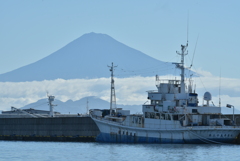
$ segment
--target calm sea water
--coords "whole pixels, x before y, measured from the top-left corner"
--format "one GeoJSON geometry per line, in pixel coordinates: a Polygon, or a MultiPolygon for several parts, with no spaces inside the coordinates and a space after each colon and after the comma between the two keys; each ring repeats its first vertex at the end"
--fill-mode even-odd
{"type": "Polygon", "coordinates": [[[147,161],[170,160],[168,161],[176,160],[187,161],[185,160],[194,161],[192,160],[205,161],[209,160],[214,161],[223,161],[227,160],[234,161],[240,161],[240,145],[173,145],[169,144],[165,145],[143,144],[113,144],[91,143],[48,142],[32,142],[10,141],[0,141],[0,160],[21,161],[65,161],[70,161],[74,160],[83,161],[105,161],[103,160],[112,161],[116,161],[120,160],[127,161],[147,161]]]}

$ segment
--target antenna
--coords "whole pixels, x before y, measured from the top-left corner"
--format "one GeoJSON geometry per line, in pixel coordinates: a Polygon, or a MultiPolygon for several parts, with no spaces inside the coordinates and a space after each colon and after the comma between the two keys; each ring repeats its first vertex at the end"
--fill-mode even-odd
{"type": "Polygon", "coordinates": [[[221,107],[221,67],[220,69],[220,74],[219,87],[219,107],[221,107]]]}
{"type": "Polygon", "coordinates": [[[187,25],[187,41],[188,43],[188,38],[189,26],[189,10],[188,12],[187,25]]]}
{"type": "Polygon", "coordinates": [[[173,63],[173,64],[177,65],[175,66],[181,70],[181,76],[180,93],[182,94],[186,93],[185,87],[186,89],[185,82],[185,71],[184,62],[184,58],[188,53],[187,49],[188,45],[188,23],[187,25],[187,41],[186,45],[181,45],[181,52],[176,51],[177,54],[181,56],[181,63],[173,63]]]}
{"type": "Polygon", "coordinates": [[[113,75],[114,77],[113,71],[114,73],[114,68],[118,66],[114,66],[112,61],[112,66],[107,66],[110,68],[111,76],[111,88],[110,103],[110,117],[112,114],[112,110],[115,109],[116,109],[116,97],[115,93],[114,80],[113,75]]]}
{"type": "Polygon", "coordinates": [[[88,115],[89,113],[89,109],[88,102],[89,104],[88,99],[87,97],[87,104],[86,108],[87,112],[86,114],[88,115]]]}

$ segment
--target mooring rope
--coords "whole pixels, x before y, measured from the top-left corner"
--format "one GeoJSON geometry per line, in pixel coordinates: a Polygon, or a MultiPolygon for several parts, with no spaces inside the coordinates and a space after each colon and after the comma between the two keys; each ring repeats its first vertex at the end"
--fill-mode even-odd
{"type": "Polygon", "coordinates": [[[225,143],[219,142],[208,139],[197,134],[190,130],[188,130],[188,131],[198,137],[198,139],[206,143],[211,144],[213,143],[218,144],[227,144],[225,143]]]}

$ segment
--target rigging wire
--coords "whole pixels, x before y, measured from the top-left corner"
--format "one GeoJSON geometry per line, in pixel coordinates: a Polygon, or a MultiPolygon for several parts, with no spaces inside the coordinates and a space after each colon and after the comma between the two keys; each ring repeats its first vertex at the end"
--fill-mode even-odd
{"type": "MultiPolygon", "coordinates": [[[[134,70],[122,69],[121,70],[121,71],[126,72],[136,72],[146,70],[150,70],[154,68],[159,68],[163,66],[164,68],[166,65],[168,63],[170,62],[168,62],[163,64],[162,64],[150,67],[146,68],[138,69],[134,70]]],[[[170,66],[170,64],[167,65],[167,66],[170,66]]]]}
{"type": "Polygon", "coordinates": [[[172,57],[166,62],[161,63],[161,64],[145,68],[133,70],[123,69],[121,68],[120,70],[118,69],[117,68],[118,72],[115,72],[120,74],[115,74],[115,76],[120,76],[137,75],[149,73],[160,73],[164,71],[169,71],[173,69],[172,62],[176,62],[174,61],[170,61],[171,60],[177,56],[174,56],[172,57]]]}
{"type": "MultiPolygon", "coordinates": [[[[158,68],[154,68],[152,69],[148,69],[140,71],[126,71],[126,70],[122,72],[127,73],[140,73],[149,71],[158,70],[160,69],[158,68]]],[[[162,70],[167,69],[170,67],[168,66],[160,68],[162,70]]]]}
{"type": "MultiPolygon", "coordinates": [[[[148,72],[142,72],[136,73],[122,74],[117,74],[114,76],[131,76],[135,75],[136,76],[145,74],[154,73],[159,73],[159,71],[150,71],[148,72]]],[[[169,71],[170,71],[174,69],[175,68],[171,68],[172,69],[164,70],[162,71],[166,71],[164,72],[169,71]]]]}
{"type": "Polygon", "coordinates": [[[199,33],[197,39],[195,46],[193,55],[192,60],[190,67],[191,68],[193,64],[193,62],[195,55],[197,45],[199,37],[199,33]]]}
{"type": "MultiPolygon", "coordinates": [[[[200,75],[196,78],[200,78],[199,79],[201,82],[206,92],[207,90],[200,76],[200,75]]],[[[195,70],[196,71],[195,67],[193,65],[193,67],[195,70]]]]}
{"type": "Polygon", "coordinates": [[[140,72],[133,72],[135,71],[128,72],[123,73],[125,74],[118,73],[120,74],[114,74],[117,76],[122,76],[133,75],[137,75],[149,73],[156,73],[157,71],[157,73],[165,71],[169,71],[173,69],[175,67],[168,68],[170,67],[166,67],[159,69],[160,68],[156,68],[155,70],[147,70],[140,72]]]}

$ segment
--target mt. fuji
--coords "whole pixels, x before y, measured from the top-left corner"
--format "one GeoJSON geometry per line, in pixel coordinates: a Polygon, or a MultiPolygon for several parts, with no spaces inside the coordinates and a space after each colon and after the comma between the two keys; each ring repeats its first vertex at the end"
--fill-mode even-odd
{"type": "Polygon", "coordinates": [[[52,80],[60,78],[63,79],[76,79],[80,78],[84,79],[86,78],[90,79],[92,78],[109,77],[110,75],[107,65],[111,65],[112,62],[118,66],[116,73],[116,77],[127,77],[136,75],[145,76],[152,76],[157,75],[152,70],[148,70],[144,72],[139,72],[139,69],[158,68],[158,72],[160,70],[160,75],[172,74],[174,70],[174,66],[170,63],[161,61],[153,58],[139,51],[125,45],[115,40],[111,37],[105,34],[92,33],[84,34],[84,35],[73,41],[57,51],[46,57],[36,62],[22,67],[6,73],[0,75],[0,81],[5,82],[18,82],[33,81],[52,80]],[[130,72],[124,75],[124,69],[130,71],[138,71],[138,72],[130,72]],[[167,68],[169,70],[163,70],[167,68]]]}

